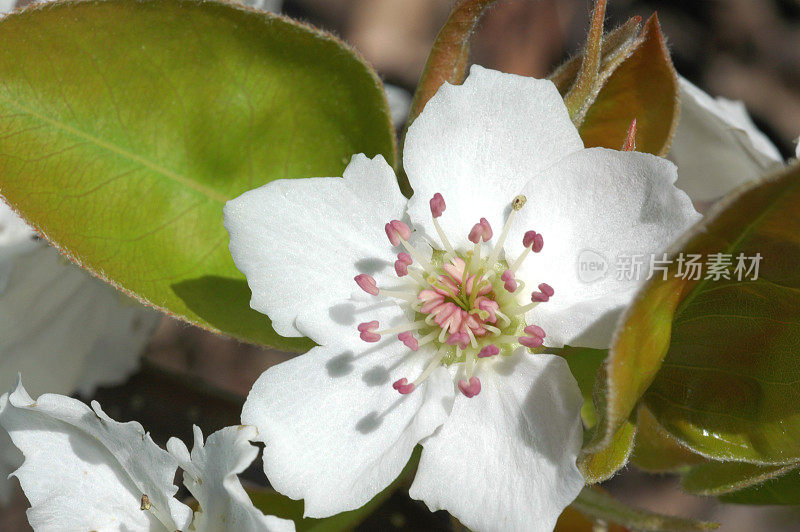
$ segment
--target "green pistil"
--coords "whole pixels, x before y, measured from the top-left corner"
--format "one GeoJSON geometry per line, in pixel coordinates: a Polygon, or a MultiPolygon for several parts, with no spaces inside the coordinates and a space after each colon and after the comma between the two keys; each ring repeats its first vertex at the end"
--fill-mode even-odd
{"type": "MultiPolygon", "coordinates": [[[[490,315],[487,311],[474,308],[474,304],[481,287],[488,283],[492,288],[493,296],[500,306],[501,311],[512,306],[516,306],[515,297],[505,291],[504,282],[500,280],[500,276],[509,266],[505,260],[497,260],[492,268],[495,272],[494,281],[483,278],[486,274],[485,265],[478,265],[475,272],[482,278],[478,286],[473,286],[472,296],[466,296],[459,291],[456,297],[452,297],[449,288],[441,284],[438,277],[429,276],[427,280],[432,287],[439,288],[451,295],[447,299],[471,314],[477,314],[483,321],[490,315]]],[[[500,327],[498,323],[493,324],[505,336],[518,337],[524,334],[525,321],[520,316],[509,316],[511,323],[505,327],[500,327]]],[[[510,356],[514,351],[509,347],[495,342],[496,335],[489,334],[485,336],[476,338],[478,348],[468,347],[468,351],[479,352],[482,348],[491,343],[495,343],[500,349],[499,356],[510,356]]],[[[464,351],[459,355],[459,350],[454,346],[449,346],[442,363],[446,366],[467,361],[464,351]]],[[[445,251],[434,249],[430,262],[434,269],[444,275],[443,268],[445,251]]],[[[421,337],[436,331],[440,331],[439,326],[435,324],[419,331],[421,337]]],[[[457,253],[457,257],[462,258],[467,265],[472,254],[471,250],[464,253],[457,253]]],[[[438,351],[444,344],[434,340],[431,345],[438,351]]],[[[417,312],[416,319],[423,319],[427,316],[417,312]]],[[[469,275],[465,266],[465,276],[469,275]]],[[[461,286],[465,286],[466,276],[461,286]]]]}

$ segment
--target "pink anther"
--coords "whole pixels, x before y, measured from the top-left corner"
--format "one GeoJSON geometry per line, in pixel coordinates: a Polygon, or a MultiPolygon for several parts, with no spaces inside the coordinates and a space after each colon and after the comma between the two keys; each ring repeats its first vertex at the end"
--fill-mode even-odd
{"type": "Polygon", "coordinates": [[[478,223],[473,226],[468,235],[468,239],[476,245],[481,239],[483,235],[484,230],[483,226],[479,223],[478,223]]]}
{"type": "Polygon", "coordinates": [[[486,358],[491,357],[496,355],[500,353],[499,347],[494,344],[489,344],[482,348],[478,354],[478,358],[486,358]]]}
{"type": "Polygon", "coordinates": [[[411,237],[411,229],[403,222],[397,220],[393,220],[385,225],[385,231],[392,245],[396,246],[400,244],[400,239],[407,240],[411,237]]]}
{"type": "Polygon", "coordinates": [[[408,264],[403,261],[398,259],[394,264],[395,271],[398,277],[402,277],[408,275],[408,264]]]}
{"type": "Polygon", "coordinates": [[[415,387],[414,383],[408,383],[407,378],[401,378],[393,383],[393,388],[403,395],[408,394],[414,391],[415,387]]]}
{"type": "Polygon", "coordinates": [[[549,301],[550,297],[547,295],[541,292],[533,292],[531,296],[531,301],[537,303],[545,302],[549,301]]]}
{"type": "Polygon", "coordinates": [[[433,195],[430,201],[430,207],[433,218],[439,218],[445,210],[446,206],[443,196],[438,192],[433,195]]]}
{"type": "Polygon", "coordinates": [[[524,332],[529,335],[541,338],[545,338],[546,335],[544,330],[540,327],[536,325],[530,325],[524,328],[524,332]]]}
{"type": "Polygon", "coordinates": [[[371,321],[359,324],[357,328],[360,333],[360,337],[363,341],[372,343],[380,341],[381,336],[373,331],[379,327],[379,321],[371,321]]]}
{"type": "Polygon", "coordinates": [[[511,293],[515,292],[518,286],[513,270],[509,270],[505,270],[501,277],[504,282],[504,286],[507,291],[511,293]]]}
{"type": "Polygon", "coordinates": [[[367,274],[358,274],[354,279],[358,286],[367,293],[372,295],[377,296],[379,292],[375,279],[371,276],[367,274]]]}
{"type": "Polygon", "coordinates": [[[538,253],[543,249],[543,236],[535,231],[527,231],[523,238],[523,243],[524,247],[531,247],[533,252],[538,253]]]}
{"type": "Polygon", "coordinates": [[[452,345],[457,345],[461,350],[466,349],[469,343],[469,335],[465,332],[456,332],[451,334],[446,341],[447,344],[452,345]]]}
{"type": "Polygon", "coordinates": [[[530,348],[535,348],[540,347],[543,343],[543,338],[536,336],[520,336],[519,339],[520,344],[530,348]]]}
{"type": "Polygon", "coordinates": [[[543,293],[549,297],[552,297],[554,294],[554,289],[549,285],[545,283],[542,283],[538,285],[539,290],[543,293]]]}
{"type": "Polygon", "coordinates": [[[486,242],[492,239],[493,233],[491,226],[487,219],[481,217],[480,224],[483,228],[483,241],[486,242]]]}
{"type": "Polygon", "coordinates": [[[403,262],[408,265],[411,265],[413,262],[411,255],[405,252],[402,252],[398,254],[398,260],[403,262]]]}
{"type": "Polygon", "coordinates": [[[480,380],[474,376],[469,379],[469,383],[465,380],[459,380],[458,387],[462,394],[468,398],[471,398],[479,394],[481,390],[481,385],[480,380]]]}
{"type": "Polygon", "coordinates": [[[489,241],[493,235],[491,227],[489,223],[484,217],[479,222],[472,227],[468,236],[468,239],[472,242],[476,244],[481,240],[485,242],[489,241]]]}
{"type": "Polygon", "coordinates": [[[398,339],[402,342],[409,348],[413,351],[417,351],[419,347],[419,343],[417,339],[411,331],[406,331],[398,335],[398,339]]]}

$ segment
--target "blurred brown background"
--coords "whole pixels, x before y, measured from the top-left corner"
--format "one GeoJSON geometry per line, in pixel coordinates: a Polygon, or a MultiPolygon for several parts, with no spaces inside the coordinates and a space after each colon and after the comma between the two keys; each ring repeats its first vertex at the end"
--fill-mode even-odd
{"type": "MultiPolygon", "coordinates": [[[[711,93],[745,101],[756,122],[787,156],[793,152],[793,141],[800,133],[800,0],[679,0],[665,1],[610,0],[607,25],[612,28],[636,14],[646,18],[657,11],[679,72],[711,93]]],[[[146,354],[144,369],[124,387],[100,391],[98,398],[108,413],[119,420],[138,419],[161,444],[172,434],[189,441],[192,422],[201,425],[206,432],[236,422],[237,406],[261,371],[291,355],[244,345],[165,319],[146,354]],[[186,377],[213,387],[216,399],[197,404],[184,387],[186,377]],[[157,377],[158,368],[169,369],[170,377],[157,377]]],[[[334,32],[359,49],[386,81],[413,91],[434,38],[447,15],[452,0],[286,0],[283,12],[334,32]]],[[[502,71],[542,77],[561,61],[578,50],[585,37],[591,5],[589,0],[507,0],[488,12],[473,42],[472,61],[502,71]]],[[[607,484],[608,489],[628,503],[659,511],[721,522],[723,531],[800,530],[800,512],[788,508],[722,505],[714,501],[682,494],[670,476],[646,476],[629,467],[607,484]]],[[[398,493],[362,529],[407,530],[439,529],[450,526],[447,515],[430,516],[423,506],[398,493]]],[[[24,510],[28,504],[20,493],[13,507],[0,511],[0,530],[25,530],[24,510]]],[[[259,479],[256,466],[249,477],[259,479]]]]}

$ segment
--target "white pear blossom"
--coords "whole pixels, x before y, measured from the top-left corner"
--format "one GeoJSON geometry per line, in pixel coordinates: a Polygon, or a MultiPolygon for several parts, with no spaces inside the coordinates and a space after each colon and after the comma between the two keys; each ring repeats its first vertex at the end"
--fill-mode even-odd
{"type": "Polygon", "coordinates": [[[729,100],[721,97],[713,98],[684,78],[679,78],[681,104],[680,119],[668,156],[678,167],[679,177],[677,183],[694,201],[715,201],[740,185],[782,167],[784,162],[779,150],[772,143],[754,124],[742,102],[729,100]]]}
{"type": "Polygon", "coordinates": [[[446,509],[474,530],[548,530],[585,484],[574,462],[581,444],[580,393],[564,359],[543,352],[565,344],[607,347],[616,316],[639,284],[607,276],[588,285],[579,281],[577,259],[588,248],[610,259],[622,252],[650,253],[663,248],[698,218],[687,196],[675,187],[676,171],[672,163],[647,154],[585,148],[553,83],[473,67],[463,86],[443,86],[407,132],[404,167],[415,193],[409,201],[400,194],[392,168],[380,157],[354,156],[342,178],[279,180],[245,194],[225,205],[225,225],[231,234],[230,250],[252,289],[251,306],[269,316],[280,335],[309,337],[320,345],[306,354],[267,370],[254,385],[243,410],[242,422],[259,428],[258,440],[265,441],[264,468],[274,488],[295,499],[304,498],[306,516],[321,517],[360,507],[396,478],[419,442],[424,449],[410,495],[426,502],[431,510],[446,509]]]}
{"type": "Polygon", "coordinates": [[[108,417],[95,401],[90,408],[80,401],[63,395],[46,394],[33,401],[19,381],[15,390],[0,397],[0,423],[26,457],[23,465],[15,472],[32,506],[27,513],[30,524],[36,530],[58,531],[88,530],[213,531],[229,530],[281,532],[295,530],[292,522],[264,515],[252,505],[236,475],[250,465],[258,450],[247,441],[256,435],[253,427],[228,427],[211,435],[204,445],[200,430],[195,427],[195,446],[191,454],[179,440],[170,439],[171,454],[157,446],[137,422],[119,423],[108,417]],[[175,498],[178,488],[172,483],[179,464],[185,471],[186,486],[199,502],[200,507],[196,513],[175,498]]]}

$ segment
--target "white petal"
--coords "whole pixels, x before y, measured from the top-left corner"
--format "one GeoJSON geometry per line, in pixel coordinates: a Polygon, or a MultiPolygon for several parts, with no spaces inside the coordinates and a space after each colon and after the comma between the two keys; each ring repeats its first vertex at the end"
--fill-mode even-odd
{"type": "Polygon", "coordinates": [[[138,366],[140,354],[161,316],[157,312],[147,309],[62,258],[55,249],[38,242],[32,250],[8,257],[3,255],[6,248],[0,247],[0,264],[9,270],[4,288],[0,285],[0,388],[10,389],[18,372],[22,372],[30,389],[36,393],[47,391],[72,395],[76,390],[88,395],[99,385],[118,383],[138,366]]]}
{"type": "Polygon", "coordinates": [[[529,255],[518,274],[527,287],[519,296],[530,298],[530,291],[543,282],[552,286],[556,295],[529,313],[528,322],[540,325],[547,332],[546,345],[559,346],[566,344],[602,348],[607,347],[619,313],[628,303],[647,272],[651,255],[659,253],[699,218],[686,194],[674,186],[676,175],[675,165],[666,160],[647,154],[591,148],[567,157],[527,184],[524,191],[528,201],[516,218],[506,243],[506,254],[514,261],[521,252],[524,231],[535,230],[544,236],[544,248],[541,253],[529,255]],[[642,256],[645,264],[641,278],[629,280],[615,270],[618,260],[628,254],[642,256]],[[607,266],[606,274],[597,279],[579,270],[587,253],[607,266]]]}
{"type": "Polygon", "coordinates": [[[436,192],[443,194],[448,209],[439,220],[451,239],[466,239],[469,229],[484,216],[499,233],[510,203],[528,180],[569,153],[582,149],[583,145],[558,91],[550,81],[512,75],[473,66],[464,84],[459,86],[444,84],[409,128],[404,147],[404,167],[415,194],[409,202],[409,216],[417,227],[423,227],[429,236],[436,236],[431,219],[429,201],[436,192]]]}
{"type": "MultiPolygon", "coordinates": [[[[445,368],[440,367],[413,393],[401,397],[392,387],[394,380],[405,377],[411,382],[420,374],[430,355],[423,347],[415,354],[391,336],[373,344],[364,343],[358,337],[352,314],[355,310],[359,321],[379,320],[381,327],[395,326],[402,317],[399,308],[392,304],[356,310],[346,308],[349,302],[334,307],[338,321],[331,322],[342,330],[330,335],[329,325],[323,326],[324,337],[338,338],[337,343],[316,347],[306,354],[270,368],[256,382],[245,404],[242,415],[242,424],[257,426],[259,433],[256,439],[265,443],[264,464],[266,474],[275,489],[294,499],[305,498],[305,514],[309,517],[323,517],[361,507],[395,479],[407,462],[416,444],[443,423],[452,403],[454,386],[445,368]]],[[[319,331],[303,323],[302,327],[314,341],[320,341],[319,331]]]]}
{"type": "Polygon", "coordinates": [[[245,274],[252,292],[251,307],[269,316],[276,331],[283,336],[302,336],[294,324],[298,315],[325,316],[330,305],[347,298],[356,288],[353,278],[360,273],[372,274],[380,284],[392,275],[396,252],[389,244],[383,228],[388,221],[402,218],[406,202],[399,190],[394,173],[381,156],[371,160],[362,155],[355,155],[341,178],[322,178],[279,180],[248,192],[225,204],[224,224],[230,234],[230,249],[237,267],[245,274]]]}
{"type": "Polygon", "coordinates": [[[451,415],[438,432],[422,442],[423,450],[417,474],[409,492],[412,498],[424,501],[432,511],[445,509],[474,531],[550,531],[564,508],[573,501],[584,486],[584,480],[575,463],[582,441],[580,410],[583,401],[577,385],[564,359],[550,355],[527,355],[520,349],[512,358],[494,361],[492,366],[479,365],[482,391],[472,399],[457,396],[451,415]]]}
{"type": "Polygon", "coordinates": [[[178,488],[172,483],[177,466],[175,459],[157,446],[137,422],[118,423],[108,417],[94,401],[91,408],[76,400],[62,395],[46,394],[33,401],[19,382],[15,392],[0,397],[0,423],[25,455],[25,463],[15,472],[32,506],[28,511],[29,522],[37,530],[110,530],[185,529],[191,518],[192,510],[173,497],[178,488]],[[147,495],[151,505],[149,511],[141,511],[143,494],[147,495]]]}
{"type": "Polygon", "coordinates": [[[668,158],[677,164],[679,169],[678,186],[684,190],[696,201],[706,201],[718,199],[741,184],[761,176],[771,170],[782,167],[783,161],[780,153],[764,134],[758,130],[748,115],[742,102],[728,100],[721,98],[714,99],[682,77],[680,81],[681,97],[681,108],[680,119],[668,158]]]}
{"type": "Polygon", "coordinates": [[[265,515],[255,507],[242,486],[237,475],[243,472],[257,456],[259,450],[249,442],[258,433],[254,427],[243,426],[227,427],[210,435],[204,445],[201,428],[194,426],[194,445],[191,455],[184,443],[175,438],[169,440],[167,447],[184,471],[184,484],[199,503],[200,509],[195,515],[192,525],[193,529],[201,531],[234,530],[242,532],[293,532],[295,528],[293,521],[265,515]]]}

